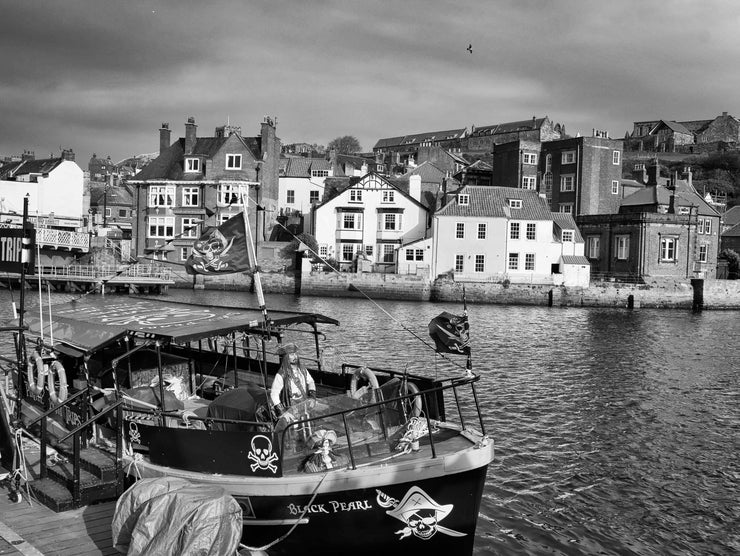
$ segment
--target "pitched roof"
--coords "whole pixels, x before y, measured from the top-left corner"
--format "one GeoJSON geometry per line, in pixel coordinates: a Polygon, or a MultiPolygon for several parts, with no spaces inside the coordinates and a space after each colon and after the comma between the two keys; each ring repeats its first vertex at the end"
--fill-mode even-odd
{"type": "Polygon", "coordinates": [[[718,216],[717,212],[690,186],[686,180],[677,180],[675,190],[671,191],[663,185],[648,186],[643,189],[632,194],[623,199],[619,206],[631,207],[664,205],[669,206],[671,194],[675,194],[675,205],[681,207],[698,207],[698,214],[706,216],[718,216]]]}
{"type": "Polygon", "coordinates": [[[44,174],[53,170],[63,162],[63,158],[50,158],[48,159],[37,159],[13,162],[0,167],[0,179],[5,180],[10,180],[22,175],[35,174],[44,174]]]}
{"type": "Polygon", "coordinates": [[[452,200],[440,209],[436,214],[442,216],[481,217],[509,218],[525,220],[553,220],[553,215],[550,211],[546,201],[534,190],[492,186],[478,186],[468,185],[459,190],[452,200]],[[508,201],[517,199],[522,201],[522,209],[511,209],[508,201]],[[469,205],[458,205],[458,199],[461,194],[469,194],[469,205]]]}
{"type": "Polygon", "coordinates": [[[425,142],[456,139],[465,136],[466,128],[458,129],[426,132],[395,137],[385,138],[378,140],[373,148],[376,149],[405,145],[416,145],[425,142]]]}
{"type": "Polygon", "coordinates": [[[723,217],[724,224],[728,226],[733,226],[736,224],[740,223],[740,205],[729,208],[724,214],[723,217]]]}
{"type": "Polygon", "coordinates": [[[679,122],[662,120],[649,132],[653,135],[656,130],[662,124],[677,133],[692,135],[692,132],[679,122]]]}
{"type": "Polygon", "coordinates": [[[409,172],[402,177],[407,177],[414,175],[420,175],[423,182],[441,183],[447,174],[432,163],[427,160],[409,172]]]}
{"type": "Polygon", "coordinates": [[[552,213],[552,218],[557,229],[556,231],[558,240],[562,240],[562,230],[570,230],[574,231],[574,241],[579,242],[583,242],[584,240],[577,226],[572,214],[556,212],[558,213],[552,213]]]}
{"type": "Polygon", "coordinates": [[[98,206],[106,204],[116,206],[122,205],[129,206],[133,206],[133,196],[130,190],[124,186],[107,186],[107,200],[105,197],[106,186],[102,184],[91,184],[90,191],[90,202],[91,206],[98,206]]]}
{"type": "Polygon", "coordinates": [[[734,226],[720,235],[723,237],[740,237],[740,223],[734,226]]]}
{"type": "Polygon", "coordinates": [[[287,159],[287,163],[284,175],[286,177],[310,177],[312,172],[318,170],[325,170],[327,171],[331,169],[331,164],[326,160],[321,158],[292,157],[287,159]]]}
{"type": "MultiPolygon", "coordinates": [[[[184,170],[183,166],[185,142],[185,138],[179,138],[146,166],[135,176],[137,181],[157,179],[178,180],[183,178],[184,170]]],[[[230,137],[198,137],[192,151],[192,155],[212,158],[230,137]]],[[[261,138],[255,137],[242,137],[237,135],[238,139],[250,150],[256,159],[261,151],[261,138]]]]}
{"type": "Polygon", "coordinates": [[[471,133],[471,137],[479,136],[492,135],[537,129],[541,128],[547,117],[542,118],[534,118],[532,119],[477,127],[471,133]]]}
{"type": "Polygon", "coordinates": [[[562,255],[561,257],[564,265],[566,264],[590,265],[590,261],[584,256],[580,255],[562,255]]]}

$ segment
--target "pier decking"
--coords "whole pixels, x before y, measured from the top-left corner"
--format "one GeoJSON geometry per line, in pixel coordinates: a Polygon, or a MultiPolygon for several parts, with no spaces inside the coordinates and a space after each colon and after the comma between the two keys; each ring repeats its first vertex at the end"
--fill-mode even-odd
{"type": "Polygon", "coordinates": [[[4,485],[0,490],[0,554],[7,555],[21,554],[25,556],[91,556],[120,554],[112,545],[111,524],[115,510],[115,502],[106,502],[60,513],[56,513],[39,502],[32,500],[30,506],[26,497],[19,503],[11,502],[8,488],[4,485]]]}

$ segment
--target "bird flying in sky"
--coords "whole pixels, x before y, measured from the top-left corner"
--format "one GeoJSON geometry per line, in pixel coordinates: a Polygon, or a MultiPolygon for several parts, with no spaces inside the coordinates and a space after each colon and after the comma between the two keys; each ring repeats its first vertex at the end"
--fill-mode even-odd
{"type": "Polygon", "coordinates": [[[468,48],[467,46],[467,51],[472,54],[473,50],[472,48],[472,44],[469,44],[468,48]]]}

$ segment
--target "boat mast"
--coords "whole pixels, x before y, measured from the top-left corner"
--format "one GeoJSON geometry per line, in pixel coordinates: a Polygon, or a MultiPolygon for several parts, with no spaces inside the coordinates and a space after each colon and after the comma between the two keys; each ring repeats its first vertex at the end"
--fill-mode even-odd
{"type": "MultiPolygon", "coordinates": [[[[254,288],[257,295],[259,307],[262,313],[264,330],[267,334],[268,328],[269,320],[261,282],[261,278],[259,266],[257,262],[256,250],[248,217],[248,204],[249,196],[245,195],[241,183],[239,186],[239,193],[243,209],[242,213],[244,221],[245,231],[245,240],[247,244],[247,249],[253,268],[253,272],[254,288]]],[[[267,392],[267,381],[266,352],[265,339],[263,334],[261,341],[262,353],[262,363],[261,368],[264,388],[267,392]]],[[[255,202],[255,214],[257,211],[258,206],[255,202]]],[[[258,182],[255,186],[259,187],[258,182]]]]}
{"type": "Polygon", "coordinates": [[[27,365],[27,356],[25,346],[24,324],[25,304],[25,286],[26,268],[31,256],[31,249],[30,240],[27,236],[28,232],[28,217],[29,193],[24,196],[23,210],[22,229],[21,269],[20,270],[20,289],[19,302],[20,306],[17,354],[18,366],[18,374],[16,400],[17,419],[20,423],[22,416],[22,403],[24,383],[24,375],[27,365]]]}

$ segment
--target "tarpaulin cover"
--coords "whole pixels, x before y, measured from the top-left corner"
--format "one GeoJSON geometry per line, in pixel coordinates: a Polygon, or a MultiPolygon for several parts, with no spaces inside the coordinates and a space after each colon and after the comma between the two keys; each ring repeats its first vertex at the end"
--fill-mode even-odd
{"type": "Polygon", "coordinates": [[[242,529],[242,511],[235,499],[219,487],[211,485],[195,485],[183,479],[162,477],[154,479],[142,479],[130,487],[118,500],[112,524],[112,538],[114,547],[120,552],[133,556],[157,555],[162,556],[218,556],[235,554],[238,550],[242,529]]]}
{"type": "MultiPolygon", "coordinates": [[[[266,411],[267,403],[265,391],[240,387],[226,391],[209,404],[207,412],[207,417],[244,421],[258,421],[258,411],[266,411]]],[[[253,431],[256,427],[246,424],[214,422],[210,429],[215,430],[238,430],[253,431]]],[[[267,415],[260,416],[263,421],[267,415]]]]}

